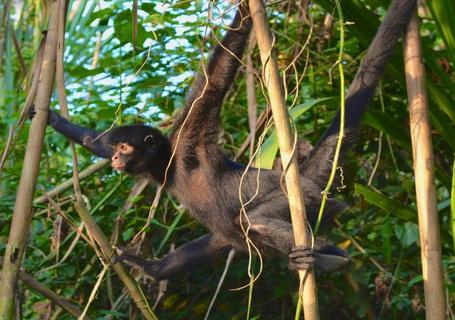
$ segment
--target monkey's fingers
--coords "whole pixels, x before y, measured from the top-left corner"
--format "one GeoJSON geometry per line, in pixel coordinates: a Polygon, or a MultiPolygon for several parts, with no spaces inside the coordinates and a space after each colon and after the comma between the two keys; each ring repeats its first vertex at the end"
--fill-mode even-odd
{"type": "Polygon", "coordinates": [[[315,273],[320,274],[329,273],[337,271],[345,267],[349,263],[350,259],[345,251],[333,245],[325,244],[320,247],[318,243],[315,247],[313,252],[310,247],[300,246],[294,246],[289,254],[289,261],[288,265],[291,270],[307,270],[314,266],[315,273]]]}
{"type": "Polygon", "coordinates": [[[314,256],[311,248],[302,246],[296,246],[291,249],[291,251],[288,256],[289,260],[288,265],[291,270],[307,270],[313,267],[316,260],[314,256]]]}
{"type": "Polygon", "coordinates": [[[137,255],[121,249],[117,248],[117,252],[119,255],[114,259],[114,263],[121,262],[129,266],[137,269],[147,277],[155,281],[156,281],[153,271],[154,262],[141,257],[137,255]]]}

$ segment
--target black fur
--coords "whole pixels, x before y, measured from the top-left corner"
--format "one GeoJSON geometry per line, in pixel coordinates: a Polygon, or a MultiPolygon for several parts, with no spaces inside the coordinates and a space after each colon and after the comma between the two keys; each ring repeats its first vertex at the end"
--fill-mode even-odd
{"type": "MultiPolygon", "coordinates": [[[[149,174],[161,183],[172,149],[175,153],[165,187],[188,209],[192,216],[207,227],[211,233],[179,248],[160,260],[147,261],[140,257],[128,254],[123,255],[124,259],[141,268],[150,276],[158,280],[168,277],[178,272],[187,270],[189,266],[206,261],[232,247],[242,250],[246,249],[245,237],[241,229],[239,216],[241,208],[238,192],[244,165],[229,160],[217,144],[217,138],[220,126],[219,116],[222,102],[237,72],[239,61],[218,44],[206,68],[208,79],[202,74],[197,76],[180,117],[176,122],[169,138],[164,137],[157,130],[142,126],[132,126],[115,129],[107,134],[108,138],[85,144],[95,154],[108,157],[112,155],[106,144],[126,140],[142,152],[134,155],[134,160],[141,164],[128,171],[134,174],[149,174]],[[150,132],[154,140],[143,141],[150,132]]],[[[249,202],[245,209],[251,224],[250,238],[264,252],[277,251],[290,256],[290,267],[305,267],[314,261],[316,271],[323,272],[334,271],[348,262],[345,252],[319,238],[315,239],[314,254],[309,256],[306,248],[291,251],[294,242],[289,213],[288,201],[280,186],[281,171],[261,170],[258,179],[258,170],[253,168],[247,172],[241,186],[241,195],[243,202],[249,202]]],[[[346,101],[346,137],[342,153],[350,146],[389,57],[416,6],[416,0],[394,0],[375,38],[372,43],[350,88],[346,101]]],[[[327,180],[339,128],[338,114],[328,130],[303,163],[302,182],[309,222],[314,225],[321,199],[321,191],[327,180]]],[[[240,5],[240,9],[221,43],[237,56],[241,58],[251,27],[251,20],[246,9],[240,5]]],[[[51,119],[51,125],[70,138],[80,143],[86,137],[93,138],[97,133],[62,120],[51,119]]],[[[327,218],[341,209],[343,205],[332,200],[327,205],[327,218]]]]}

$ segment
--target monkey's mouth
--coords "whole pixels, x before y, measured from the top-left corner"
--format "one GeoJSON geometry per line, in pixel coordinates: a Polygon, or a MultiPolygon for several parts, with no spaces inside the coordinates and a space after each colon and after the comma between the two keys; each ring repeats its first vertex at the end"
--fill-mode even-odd
{"type": "Polygon", "coordinates": [[[112,164],[113,169],[117,170],[122,171],[124,170],[126,165],[125,164],[124,162],[120,161],[112,161],[112,162],[111,166],[112,164]]]}

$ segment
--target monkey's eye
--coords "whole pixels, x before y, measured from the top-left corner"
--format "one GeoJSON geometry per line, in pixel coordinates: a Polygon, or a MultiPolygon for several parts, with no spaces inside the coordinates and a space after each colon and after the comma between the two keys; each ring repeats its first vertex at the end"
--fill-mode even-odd
{"type": "Polygon", "coordinates": [[[129,154],[133,152],[134,148],[134,147],[126,143],[123,143],[119,144],[118,148],[121,153],[125,154],[129,154]]]}

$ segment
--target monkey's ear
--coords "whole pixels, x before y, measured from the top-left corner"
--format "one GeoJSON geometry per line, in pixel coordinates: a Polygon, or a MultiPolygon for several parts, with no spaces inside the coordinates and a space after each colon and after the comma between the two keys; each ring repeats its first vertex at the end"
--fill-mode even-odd
{"type": "Polygon", "coordinates": [[[155,146],[160,143],[159,142],[158,135],[152,134],[148,134],[150,135],[145,136],[143,140],[143,141],[146,145],[155,146]]]}

